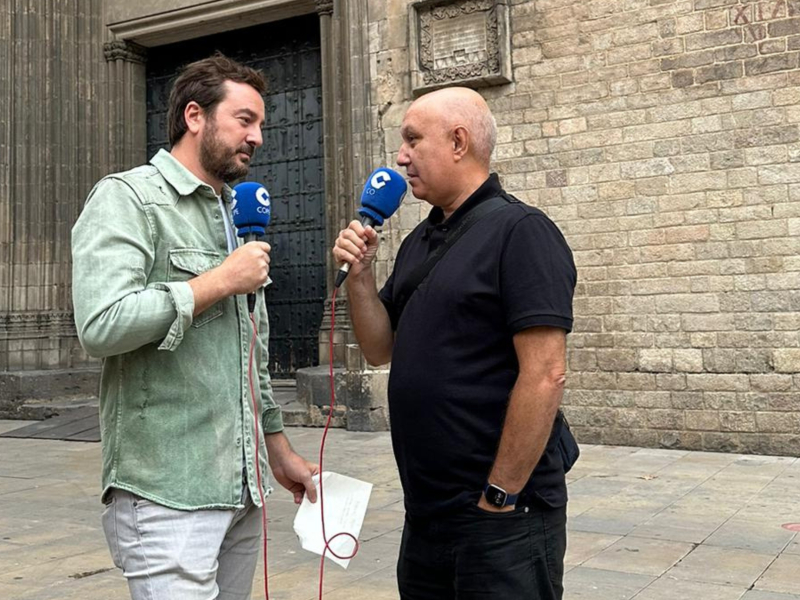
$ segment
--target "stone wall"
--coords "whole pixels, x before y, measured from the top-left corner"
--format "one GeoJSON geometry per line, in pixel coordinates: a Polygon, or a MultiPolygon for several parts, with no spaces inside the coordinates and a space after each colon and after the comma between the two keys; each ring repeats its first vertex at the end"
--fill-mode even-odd
{"type": "MultiPolygon", "coordinates": [[[[508,0],[513,83],[482,89],[499,122],[495,167],[510,192],[550,214],[569,238],[579,269],[575,329],[570,337],[567,411],[581,441],[784,454],[800,453],[800,241],[800,61],[800,0],[760,2],[732,0],[508,0]]],[[[136,164],[144,158],[144,61],[139,45],[187,30],[174,19],[187,18],[198,36],[207,15],[195,12],[195,0],[170,0],[187,10],[168,18],[154,3],[135,19],[103,22],[103,0],[53,5],[14,0],[0,4],[0,159],[0,223],[0,400],[7,396],[3,374],[54,368],[74,370],[90,364],[77,344],[71,324],[69,232],[90,187],[103,174],[136,164]]],[[[314,0],[322,21],[326,87],[326,163],[330,177],[331,231],[349,218],[364,175],[375,165],[393,163],[400,145],[399,126],[414,94],[411,86],[409,0],[314,0]]],[[[427,214],[427,204],[410,197],[384,230],[377,275],[385,279],[401,238],[427,214]]],[[[234,2],[202,4],[227,16],[226,29],[245,23],[264,6],[290,3],[234,2]]]]}
{"type": "MultiPolygon", "coordinates": [[[[800,450],[800,239],[800,70],[800,1],[742,2],[735,0],[511,0],[513,84],[483,89],[500,125],[494,164],[508,190],[549,214],[567,236],[579,269],[574,332],[570,335],[567,413],[582,442],[797,455],[800,450]]],[[[384,134],[374,163],[392,163],[400,144],[398,128],[412,95],[408,73],[408,1],[372,0],[369,5],[374,126],[384,134]]],[[[388,227],[379,274],[385,277],[398,242],[428,210],[412,198],[388,227]]]]}

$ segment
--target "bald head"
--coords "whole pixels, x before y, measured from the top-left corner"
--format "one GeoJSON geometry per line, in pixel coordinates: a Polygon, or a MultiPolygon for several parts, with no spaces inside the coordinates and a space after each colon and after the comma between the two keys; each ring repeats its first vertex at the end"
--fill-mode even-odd
{"type": "Polygon", "coordinates": [[[496,122],[486,102],[481,95],[471,89],[462,87],[450,87],[431,92],[419,98],[412,104],[413,108],[421,109],[435,114],[438,120],[446,130],[450,130],[460,126],[465,128],[469,132],[470,144],[470,152],[479,163],[488,168],[493,150],[496,142],[497,132],[496,122]]]}

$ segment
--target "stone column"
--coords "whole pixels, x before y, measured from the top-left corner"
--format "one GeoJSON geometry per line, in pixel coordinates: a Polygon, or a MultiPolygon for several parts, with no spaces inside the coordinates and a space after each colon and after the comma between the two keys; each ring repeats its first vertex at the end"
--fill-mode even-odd
{"type": "MultiPolygon", "coordinates": [[[[330,246],[355,210],[349,189],[352,185],[351,171],[346,151],[349,128],[344,84],[347,79],[347,69],[342,60],[341,22],[334,16],[335,0],[316,0],[316,8],[320,18],[320,33],[322,76],[325,184],[328,246],[330,246]]],[[[330,361],[330,325],[335,322],[334,357],[334,366],[342,368],[344,361],[344,348],[352,336],[346,309],[346,300],[343,290],[337,301],[338,309],[335,321],[331,319],[331,303],[327,303],[319,335],[320,363],[326,366],[330,361]]],[[[332,255],[327,253],[327,282],[328,298],[332,295],[335,274],[335,266],[332,255]]]]}
{"type": "Polygon", "coordinates": [[[145,48],[129,41],[115,40],[106,43],[103,48],[108,70],[109,121],[112,143],[110,149],[110,159],[116,170],[129,169],[146,161],[146,81],[145,66],[147,54],[145,48]]]}
{"type": "MultiPolygon", "coordinates": [[[[372,137],[371,129],[366,28],[367,0],[317,0],[317,11],[320,16],[322,58],[326,204],[329,246],[333,243],[339,232],[357,213],[360,190],[366,176],[372,170],[370,145],[372,137]]],[[[384,430],[388,428],[385,387],[388,371],[371,369],[366,364],[353,334],[348,315],[344,286],[339,292],[334,313],[328,302],[319,335],[320,367],[299,370],[297,375],[298,399],[309,407],[311,424],[322,424],[327,416],[330,397],[330,332],[334,323],[333,358],[338,408],[335,418],[337,424],[345,424],[350,430],[384,430]]],[[[336,267],[330,252],[328,258],[328,292],[332,294],[336,267]]]]}
{"type": "Polygon", "coordinates": [[[71,302],[70,231],[94,182],[108,171],[107,99],[102,49],[105,32],[102,21],[103,0],[52,3],[9,0],[0,3],[0,111],[0,225],[0,413],[16,415],[24,399],[95,392],[96,378],[87,375],[96,364],[81,351],[74,329],[71,302]]]}

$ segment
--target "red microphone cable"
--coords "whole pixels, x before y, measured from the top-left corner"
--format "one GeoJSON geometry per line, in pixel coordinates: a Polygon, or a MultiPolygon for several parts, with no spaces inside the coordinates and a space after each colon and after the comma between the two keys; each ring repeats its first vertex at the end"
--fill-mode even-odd
{"type": "Polygon", "coordinates": [[[339,532],[328,539],[326,531],[324,508],[323,477],[322,478],[325,442],[330,427],[335,405],[335,387],[333,367],[334,359],[335,302],[339,287],[334,287],[331,310],[331,326],[329,342],[329,372],[331,399],[328,416],[321,441],[319,457],[320,474],[319,479],[320,489],[319,498],[320,504],[322,533],[325,544],[320,561],[319,590],[319,600],[323,599],[324,565],[326,552],[330,552],[335,557],[344,560],[352,559],[358,553],[359,547],[358,539],[348,532],[339,532]],[[350,555],[339,555],[330,547],[330,543],[341,535],[352,539],[355,547],[350,555]]]}
{"type": "MultiPolygon", "coordinates": [[[[326,531],[324,508],[324,499],[323,480],[322,476],[325,444],[335,407],[335,389],[333,368],[334,358],[333,348],[335,313],[335,304],[338,288],[333,289],[331,315],[332,313],[329,347],[329,369],[331,400],[329,410],[320,445],[319,462],[320,471],[319,480],[319,495],[322,533],[325,544],[320,561],[319,590],[319,600],[323,599],[324,577],[324,563],[327,551],[340,560],[350,560],[358,553],[360,546],[358,539],[348,532],[338,532],[328,539],[326,531]],[[340,536],[348,537],[354,541],[354,549],[350,555],[338,555],[329,545],[340,536]]],[[[258,406],[255,394],[252,374],[254,350],[258,334],[254,316],[251,312],[250,317],[253,329],[253,336],[250,346],[248,364],[248,379],[253,406],[256,456],[256,467],[257,485],[262,506],[262,524],[264,563],[264,581],[265,599],[269,600],[268,571],[268,553],[267,537],[268,529],[267,508],[262,489],[260,467],[258,454],[259,446],[259,429],[258,406]]]]}

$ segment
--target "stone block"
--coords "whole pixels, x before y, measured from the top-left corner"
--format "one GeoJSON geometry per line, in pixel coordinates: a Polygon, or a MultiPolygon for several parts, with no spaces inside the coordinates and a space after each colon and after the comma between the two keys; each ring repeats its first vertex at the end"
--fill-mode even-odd
{"type": "Polygon", "coordinates": [[[694,0],[694,9],[697,11],[703,11],[707,9],[730,6],[738,3],[738,0],[694,0]]]}
{"type": "Polygon", "coordinates": [[[686,389],[686,379],[684,374],[678,374],[664,373],[656,375],[656,385],[659,391],[681,391],[686,389]]]}
{"type": "Polygon", "coordinates": [[[681,194],[702,191],[720,190],[727,188],[727,174],[724,172],[706,172],[708,173],[677,174],[671,178],[671,187],[673,192],[681,194]]]}
{"type": "Polygon", "coordinates": [[[758,412],[755,414],[757,431],[765,433],[800,433],[800,413],[794,411],[792,412],[758,412]]]}
{"type": "Polygon", "coordinates": [[[546,183],[547,187],[565,187],[567,184],[567,175],[565,170],[557,170],[555,171],[550,171],[546,173],[546,183]]]}
{"type": "Polygon", "coordinates": [[[793,379],[791,375],[769,374],[755,374],[750,376],[750,382],[753,390],[767,392],[775,392],[788,391],[794,388],[793,379]]]}
{"type": "Polygon", "coordinates": [[[645,93],[660,90],[668,89],[671,85],[671,78],[669,73],[658,73],[639,78],[640,90],[645,93]]]}
{"type": "Polygon", "coordinates": [[[658,21],[659,33],[660,37],[665,38],[671,38],[675,36],[677,32],[676,29],[676,20],[673,18],[665,18],[658,21]]]}
{"type": "Polygon", "coordinates": [[[702,442],[704,450],[715,452],[725,452],[729,453],[738,452],[740,448],[740,443],[738,437],[735,433],[724,433],[702,432],[702,442]]]}
{"type": "Polygon", "coordinates": [[[700,392],[675,391],[671,393],[671,407],[676,409],[697,410],[705,408],[704,394],[700,392]]]}
{"type": "Polygon", "coordinates": [[[705,21],[705,26],[707,30],[716,30],[728,27],[728,11],[724,9],[720,9],[716,10],[709,10],[704,13],[705,21]]]}
{"type": "Polygon", "coordinates": [[[672,407],[671,402],[671,393],[664,391],[636,391],[633,396],[634,405],[641,408],[652,409],[669,409],[672,407]]]}
{"type": "Polygon", "coordinates": [[[638,362],[640,371],[649,372],[671,372],[673,367],[673,351],[669,349],[641,349],[639,352],[639,358],[638,362]]]}
{"type": "Polygon", "coordinates": [[[766,25],[762,23],[763,24],[751,24],[743,29],[743,42],[746,44],[751,44],[762,40],[767,37],[767,29],[766,25]]]}
{"type": "Polygon", "coordinates": [[[682,372],[687,372],[698,373],[703,371],[703,351],[699,349],[675,349],[673,352],[673,366],[675,371],[682,372]]]}
{"type": "Polygon", "coordinates": [[[656,429],[660,429],[677,430],[684,429],[685,425],[685,412],[681,410],[661,409],[652,409],[647,412],[647,424],[649,428],[656,429]]]}
{"type": "Polygon", "coordinates": [[[696,82],[700,84],[716,81],[732,79],[742,77],[743,73],[743,65],[739,62],[731,62],[697,69],[695,77],[696,82]]]}
{"type": "Polygon", "coordinates": [[[747,375],[729,374],[687,374],[687,383],[689,390],[707,391],[711,392],[722,391],[747,391],[749,388],[749,381],[747,375]]]}
{"type": "Polygon", "coordinates": [[[746,75],[751,76],[798,68],[798,52],[793,52],[761,58],[756,58],[745,60],[744,65],[746,75]]]}
{"type": "Polygon", "coordinates": [[[800,373],[800,349],[794,348],[782,348],[774,350],[773,361],[775,371],[781,373],[800,373]]]}
{"type": "Polygon", "coordinates": [[[756,57],[758,53],[758,49],[751,44],[742,44],[740,45],[723,47],[715,50],[715,57],[718,62],[723,63],[756,57]]]}
{"type": "Polygon", "coordinates": [[[757,166],[768,164],[784,163],[787,162],[787,151],[784,145],[749,148],[745,149],[744,157],[747,164],[757,166]]]}
{"type": "Polygon", "coordinates": [[[687,429],[695,431],[718,431],[720,428],[720,419],[718,411],[695,411],[691,410],[685,412],[685,423],[687,429]]]}
{"type": "Polygon", "coordinates": [[[788,224],[786,220],[774,220],[776,221],[754,222],[740,222],[736,223],[736,234],[739,239],[759,239],[781,237],[787,236],[788,230],[788,224]]]}
{"type": "Polygon", "coordinates": [[[787,36],[795,34],[800,34],[800,18],[791,18],[772,22],[767,25],[769,37],[776,37],[787,36]]]}
{"type": "MultiPolygon", "coordinates": [[[[313,406],[320,408],[330,405],[330,389],[329,368],[326,364],[320,366],[298,369],[296,378],[297,400],[304,406],[309,408],[313,406]]],[[[346,378],[346,370],[342,368],[334,368],[334,388],[338,404],[343,407],[347,407],[348,396],[346,378]]]]}
{"type": "Polygon", "coordinates": [[[756,431],[755,414],[749,411],[720,411],[719,415],[720,421],[720,431],[751,432],[756,431]]]}
{"type": "Polygon", "coordinates": [[[367,410],[358,410],[348,409],[346,416],[346,430],[351,431],[371,432],[378,431],[388,431],[390,428],[388,409],[384,407],[367,410]]]}
{"type": "Polygon", "coordinates": [[[636,355],[636,351],[631,349],[597,349],[597,367],[603,371],[620,372],[632,371],[636,369],[637,364],[636,355]]]}
{"type": "Polygon", "coordinates": [[[694,70],[686,69],[673,72],[671,76],[672,87],[681,88],[692,86],[694,83],[694,70]]]}
{"type": "Polygon", "coordinates": [[[0,372],[0,409],[9,408],[30,400],[48,400],[78,397],[94,397],[99,393],[100,367],[84,369],[64,369],[25,371],[10,371],[0,372]]]}
{"type": "Polygon", "coordinates": [[[701,31],[703,30],[705,26],[704,17],[702,12],[696,12],[691,14],[683,16],[678,16],[675,22],[675,32],[679,35],[701,31]]]}
{"type": "Polygon", "coordinates": [[[774,40],[766,40],[759,43],[758,46],[759,53],[762,55],[774,54],[776,53],[785,52],[787,47],[787,39],[776,39],[774,40]]]}
{"type": "Polygon", "coordinates": [[[673,37],[668,39],[664,39],[653,43],[652,48],[653,56],[658,57],[664,57],[674,55],[682,54],[684,50],[684,42],[683,38],[673,37]]]}
{"type": "Polygon", "coordinates": [[[716,47],[737,44],[742,42],[742,32],[738,29],[725,29],[719,31],[694,33],[686,36],[685,41],[687,51],[699,50],[716,47]]]}
{"type": "Polygon", "coordinates": [[[672,174],[675,170],[673,166],[669,160],[665,158],[655,158],[633,162],[621,163],[621,178],[631,179],[654,177],[672,174]]]}

